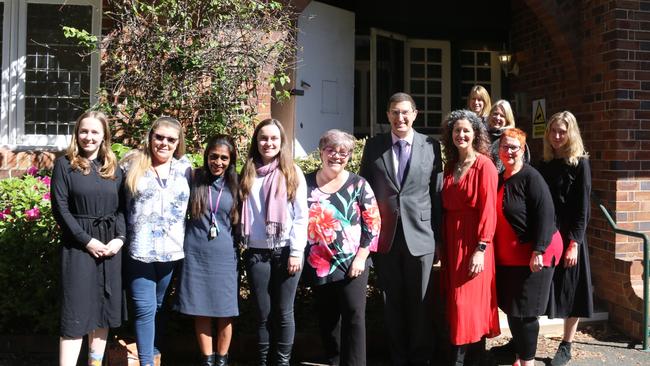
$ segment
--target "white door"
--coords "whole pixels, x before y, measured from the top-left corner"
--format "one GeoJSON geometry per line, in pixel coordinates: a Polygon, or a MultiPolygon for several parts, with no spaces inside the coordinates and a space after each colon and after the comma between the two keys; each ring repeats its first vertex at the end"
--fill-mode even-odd
{"type": "Polygon", "coordinates": [[[317,149],[319,138],[323,132],[329,129],[336,128],[352,133],[354,120],[354,39],[355,35],[354,20],[354,13],[318,2],[312,1],[304,10],[298,20],[298,64],[296,68],[295,89],[304,95],[296,95],[295,142],[295,156],[302,156],[317,149]]]}

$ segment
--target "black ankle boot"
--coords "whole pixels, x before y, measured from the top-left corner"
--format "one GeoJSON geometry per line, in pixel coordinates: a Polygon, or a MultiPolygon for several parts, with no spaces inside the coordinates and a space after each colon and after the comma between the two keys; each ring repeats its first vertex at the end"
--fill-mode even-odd
{"type": "Polygon", "coordinates": [[[215,355],[214,353],[210,355],[203,355],[203,360],[201,364],[201,366],[214,366],[215,364],[215,355]]]}
{"type": "Polygon", "coordinates": [[[229,356],[227,353],[224,355],[215,354],[215,359],[214,366],[228,366],[229,364],[229,356]]]}
{"type": "Polygon", "coordinates": [[[267,366],[267,361],[269,349],[270,348],[268,343],[263,343],[265,344],[258,344],[258,365],[261,366],[267,366]]]}
{"type": "Polygon", "coordinates": [[[276,357],[276,362],[277,366],[288,366],[290,365],[290,361],[292,348],[292,344],[277,344],[276,357]]]}

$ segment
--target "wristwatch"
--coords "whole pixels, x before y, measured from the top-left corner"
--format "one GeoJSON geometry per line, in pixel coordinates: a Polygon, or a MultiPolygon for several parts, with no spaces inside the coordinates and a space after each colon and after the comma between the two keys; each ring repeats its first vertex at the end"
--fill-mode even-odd
{"type": "Polygon", "coordinates": [[[485,252],[486,248],[487,248],[487,244],[482,242],[479,242],[476,249],[481,252],[485,252]]]}

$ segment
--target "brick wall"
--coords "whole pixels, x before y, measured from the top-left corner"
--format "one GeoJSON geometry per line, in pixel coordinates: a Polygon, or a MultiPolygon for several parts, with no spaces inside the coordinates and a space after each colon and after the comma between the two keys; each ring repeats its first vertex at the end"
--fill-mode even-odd
{"type": "Polygon", "coordinates": [[[49,169],[53,167],[53,163],[57,155],[63,154],[61,153],[57,153],[38,151],[12,151],[5,148],[0,148],[0,179],[10,177],[22,176],[28,168],[35,166],[39,168],[45,168],[49,169]]]}
{"type": "MultiPolygon", "coordinates": [[[[576,115],[591,159],[593,191],[613,214],[621,228],[650,232],[650,116],[650,4],[646,1],[607,1],[603,0],[570,2],[558,1],[529,0],[522,2],[512,0],[512,47],[521,72],[511,80],[512,93],[522,101],[524,114],[517,116],[518,124],[531,132],[531,100],[546,98],[547,118],[557,111],[570,110],[576,115]]],[[[641,337],[640,325],[642,312],[641,285],[641,267],[638,260],[643,254],[640,240],[614,234],[594,202],[588,236],[592,271],[596,295],[607,302],[612,323],[634,337],[641,337]]],[[[541,158],[541,140],[533,140],[531,144],[533,156],[541,158]]]]}

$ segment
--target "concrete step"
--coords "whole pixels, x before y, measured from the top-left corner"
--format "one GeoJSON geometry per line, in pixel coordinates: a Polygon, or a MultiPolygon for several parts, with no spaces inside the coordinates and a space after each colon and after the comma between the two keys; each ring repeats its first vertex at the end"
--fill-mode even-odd
{"type": "MultiPolygon", "coordinates": [[[[539,321],[540,323],[540,330],[539,334],[542,336],[562,336],[563,332],[563,319],[550,319],[546,316],[542,316],[539,321]]],[[[580,321],[579,326],[596,323],[603,323],[608,321],[608,312],[604,311],[598,311],[594,313],[592,318],[581,318],[580,321]]],[[[511,336],[511,334],[508,325],[506,314],[499,310],[499,318],[502,335],[511,336]]]]}

